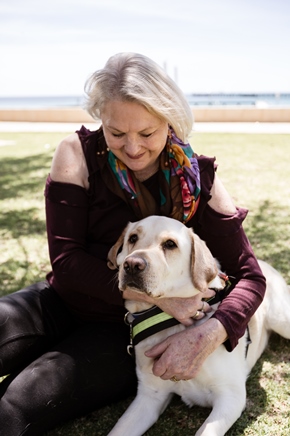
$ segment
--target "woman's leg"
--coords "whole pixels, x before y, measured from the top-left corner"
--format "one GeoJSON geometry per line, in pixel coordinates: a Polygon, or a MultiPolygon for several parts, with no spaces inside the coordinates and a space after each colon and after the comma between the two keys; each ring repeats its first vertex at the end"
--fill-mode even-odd
{"type": "Polygon", "coordinates": [[[40,435],[62,422],[90,412],[100,407],[123,398],[135,392],[137,385],[134,360],[127,354],[126,347],[128,343],[128,327],[118,323],[100,323],[83,325],[17,374],[9,377],[0,385],[0,431],[5,428],[5,436],[40,435]]]}
{"type": "Polygon", "coordinates": [[[62,339],[74,327],[74,321],[55,291],[45,282],[41,282],[30,286],[18,292],[0,298],[0,376],[10,374],[29,363],[41,354],[54,343],[62,339]]]}

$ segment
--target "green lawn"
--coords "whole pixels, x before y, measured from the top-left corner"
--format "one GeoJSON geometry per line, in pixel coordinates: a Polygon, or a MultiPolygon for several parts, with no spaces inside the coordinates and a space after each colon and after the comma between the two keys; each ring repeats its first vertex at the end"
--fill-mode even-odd
{"type": "MultiPolygon", "coordinates": [[[[269,262],[282,273],[290,285],[290,135],[228,134],[198,133],[193,136],[192,144],[197,153],[217,157],[219,175],[234,199],[236,204],[250,209],[245,224],[246,231],[258,257],[269,262]]],[[[49,265],[45,232],[43,188],[55,147],[63,137],[64,133],[0,133],[0,262],[1,294],[12,292],[35,281],[42,280],[49,269],[49,265]]],[[[232,436],[249,435],[288,436],[290,432],[290,343],[275,335],[271,340],[268,348],[254,369],[247,383],[248,395],[247,408],[240,419],[227,434],[232,436]]],[[[189,409],[176,398],[158,421],[158,423],[145,434],[149,436],[172,435],[192,436],[207,415],[209,410],[198,408],[189,409]]],[[[49,436],[105,436],[122,412],[126,409],[131,400],[94,412],[89,416],[70,423],[49,433],[49,436]]]]}

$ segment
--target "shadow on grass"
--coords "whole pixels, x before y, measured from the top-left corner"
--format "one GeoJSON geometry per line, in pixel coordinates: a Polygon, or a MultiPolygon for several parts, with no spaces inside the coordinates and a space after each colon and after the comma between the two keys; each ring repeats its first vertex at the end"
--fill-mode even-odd
{"type": "Polygon", "coordinates": [[[45,222],[43,217],[44,201],[44,185],[51,161],[51,157],[43,154],[39,154],[21,158],[2,158],[0,162],[0,198],[2,206],[0,213],[0,233],[6,253],[2,253],[5,260],[0,266],[0,278],[1,284],[0,295],[16,291],[33,282],[44,279],[44,267],[45,261],[39,254],[44,246],[47,248],[45,222]],[[32,264],[32,259],[37,259],[36,265],[32,264]]]}
{"type": "Polygon", "coordinates": [[[39,209],[35,207],[30,209],[18,210],[12,210],[5,212],[0,215],[0,228],[3,229],[5,237],[5,228],[7,233],[13,238],[17,239],[21,236],[31,236],[36,235],[45,234],[45,222],[39,218],[39,209]]]}
{"type": "Polygon", "coordinates": [[[0,293],[0,297],[20,290],[32,284],[45,280],[46,275],[50,270],[48,263],[44,261],[36,268],[34,264],[29,260],[29,253],[24,253],[26,257],[22,260],[15,260],[11,257],[8,261],[1,263],[0,274],[1,286],[0,293]]]}
{"type": "Polygon", "coordinates": [[[39,194],[41,186],[40,183],[44,183],[45,178],[49,170],[51,162],[51,156],[43,154],[40,154],[22,158],[2,158],[0,162],[0,200],[17,198],[26,196],[31,197],[31,195],[36,193],[39,194]]]}
{"type": "Polygon", "coordinates": [[[46,275],[50,269],[47,253],[47,245],[45,241],[45,237],[39,238],[38,235],[33,238],[34,246],[31,248],[20,238],[15,242],[13,251],[8,259],[0,264],[0,280],[1,284],[0,291],[0,296],[6,295],[19,290],[33,283],[44,280],[46,275]],[[16,253],[14,257],[12,253],[16,253]]]}
{"type": "Polygon", "coordinates": [[[256,253],[257,257],[269,263],[281,273],[290,285],[290,259],[289,240],[290,236],[289,215],[289,208],[273,201],[268,200],[257,205],[256,210],[247,218],[245,227],[247,235],[256,253]]]}

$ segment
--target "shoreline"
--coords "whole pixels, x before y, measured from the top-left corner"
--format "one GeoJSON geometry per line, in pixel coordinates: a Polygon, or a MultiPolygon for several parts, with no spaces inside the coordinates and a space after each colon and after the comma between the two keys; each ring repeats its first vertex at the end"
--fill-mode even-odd
{"type": "MultiPolygon", "coordinates": [[[[242,106],[192,106],[193,117],[196,123],[249,123],[290,123],[290,106],[259,108],[260,107],[242,106]]],[[[95,123],[93,119],[85,110],[80,107],[65,107],[61,108],[17,109],[0,109],[0,122],[34,122],[41,123],[45,122],[62,123],[95,123]]]]}
{"type": "MultiPolygon", "coordinates": [[[[290,134],[290,123],[266,122],[261,123],[259,122],[194,122],[193,133],[238,133],[261,134],[290,134]]],[[[101,123],[96,122],[56,122],[58,123],[50,122],[21,122],[5,121],[7,122],[0,121],[0,133],[4,132],[8,133],[19,132],[63,132],[65,133],[74,132],[80,128],[83,123],[89,130],[97,130],[101,123]]]]}

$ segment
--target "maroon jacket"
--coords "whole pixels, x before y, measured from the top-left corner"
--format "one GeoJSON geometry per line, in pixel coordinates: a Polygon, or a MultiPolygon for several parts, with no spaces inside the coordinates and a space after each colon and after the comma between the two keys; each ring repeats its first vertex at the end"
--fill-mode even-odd
{"type": "MultiPolygon", "coordinates": [[[[48,176],[45,190],[48,239],[52,270],[46,278],[59,294],[73,313],[80,319],[96,321],[101,320],[122,321],[124,313],[123,299],[118,289],[116,273],[108,268],[106,262],[108,250],[116,241],[128,221],[137,221],[132,211],[125,202],[107,187],[101,178],[99,168],[100,151],[104,146],[104,140],[101,129],[95,132],[91,132],[82,127],[78,134],[81,141],[89,172],[90,187],[88,191],[78,185],[55,182],[48,176]]],[[[263,299],[265,288],[265,281],[241,224],[247,215],[247,210],[238,208],[234,216],[224,216],[212,210],[208,204],[215,171],[214,159],[199,155],[198,160],[200,168],[201,184],[201,194],[198,210],[188,225],[204,240],[227,274],[235,277],[235,288],[220,305],[214,316],[225,326],[229,339],[226,344],[229,350],[233,349],[244,332],[251,317],[263,299]]],[[[159,194],[156,188],[157,179],[156,175],[143,182],[154,197],[159,194]]]]}

